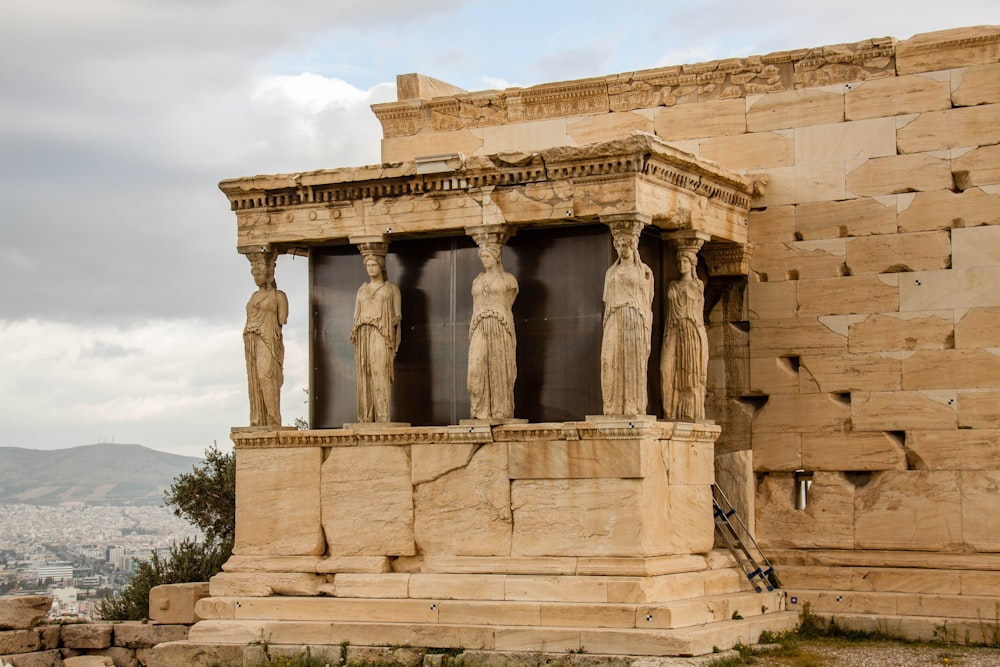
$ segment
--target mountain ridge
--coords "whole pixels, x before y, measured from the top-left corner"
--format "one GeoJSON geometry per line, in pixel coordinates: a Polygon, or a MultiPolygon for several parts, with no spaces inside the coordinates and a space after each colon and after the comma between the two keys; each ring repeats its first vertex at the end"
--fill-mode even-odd
{"type": "Polygon", "coordinates": [[[79,501],[95,504],[124,505],[140,505],[161,504],[164,492],[178,475],[188,472],[203,459],[154,450],[137,444],[100,443],[60,449],[44,450],[0,446],[0,503],[52,504],[79,501]]]}

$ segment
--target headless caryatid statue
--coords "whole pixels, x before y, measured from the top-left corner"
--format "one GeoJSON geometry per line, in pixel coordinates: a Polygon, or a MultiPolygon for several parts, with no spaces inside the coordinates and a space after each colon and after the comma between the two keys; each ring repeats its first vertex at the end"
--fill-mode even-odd
{"type": "Polygon", "coordinates": [[[389,422],[390,391],[394,376],[394,359],[399,346],[401,314],[399,288],[387,280],[384,255],[366,251],[364,255],[364,265],[370,280],[360,287],[357,294],[351,340],[355,347],[355,353],[358,399],[357,417],[359,422],[389,422]]]}
{"type": "Polygon", "coordinates": [[[661,357],[661,382],[664,418],[673,421],[696,421],[705,419],[705,398],[708,364],[708,342],[704,319],[704,283],[696,276],[697,249],[681,247],[677,249],[676,262],[681,277],[669,285],[667,296],[667,311],[661,357]]]}
{"type": "Polygon", "coordinates": [[[514,386],[516,378],[516,340],[512,307],[518,293],[518,284],[514,276],[504,271],[502,263],[502,243],[482,240],[478,254],[485,270],[475,278],[472,285],[473,313],[470,328],[467,386],[470,395],[471,417],[477,420],[502,419],[514,417],[514,386]]]}
{"type": "Polygon", "coordinates": [[[248,382],[251,426],[277,426],[281,425],[280,408],[280,392],[283,381],[283,366],[284,350],[281,327],[288,321],[288,302],[285,293],[277,289],[274,277],[276,252],[254,252],[248,254],[254,281],[258,288],[246,305],[247,320],[243,332],[248,382]]]}
{"type": "Polygon", "coordinates": [[[642,222],[612,222],[611,227],[618,259],[607,271],[604,286],[604,311],[601,356],[601,380],[604,415],[645,415],[648,402],[646,380],[651,341],[653,278],[650,268],[642,262],[637,248],[642,222]]]}

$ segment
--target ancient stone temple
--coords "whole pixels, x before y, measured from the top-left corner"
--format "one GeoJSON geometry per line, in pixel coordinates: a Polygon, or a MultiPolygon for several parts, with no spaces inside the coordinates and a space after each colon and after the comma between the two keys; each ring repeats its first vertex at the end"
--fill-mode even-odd
{"type": "Polygon", "coordinates": [[[501,91],[467,92],[418,74],[398,77],[399,101],[373,107],[384,130],[381,165],[225,180],[220,185],[236,215],[239,251],[249,256],[258,288],[248,305],[247,348],[250,391],[260,396],[248,426],[235,428],[238,496],[235,553],[198,607],[191,642],[315,645],[395,645],[639,655],[697,655],[795,626],[802,603],[845,624],[928,638],[939,625],[976,640],[1000,605],[1000,525],[995,517],[1000,476],[1000,290],[1000,28],[985,27],[771,54],[501,91]],[[311,333],[310,431],[282,427],[270,401],[281,381],[274,362],[287,309],[309,309],[311,333]],[[723,488],[780,571],[786,589],[756,593],[729,552],[713,547],[712,483],[723,488]],[[272,257],[283,252],[309,256],[310,303],[285,305],[272,257]]]}

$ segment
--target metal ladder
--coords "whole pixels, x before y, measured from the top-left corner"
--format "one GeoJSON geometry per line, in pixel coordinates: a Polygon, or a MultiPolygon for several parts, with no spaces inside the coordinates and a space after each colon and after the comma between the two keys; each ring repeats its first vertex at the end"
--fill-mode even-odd
{"type": "Polygon", "coordinates": [[[764,590],[771,591],[776,588],[781,588],[781,583],[772,565],[761,550],[742,519],[733,507],[719,486],[713,483],[712,487],[713,507],[715,527],[723,542],[740,565],[755,591],[759,593],[764,590]]]}

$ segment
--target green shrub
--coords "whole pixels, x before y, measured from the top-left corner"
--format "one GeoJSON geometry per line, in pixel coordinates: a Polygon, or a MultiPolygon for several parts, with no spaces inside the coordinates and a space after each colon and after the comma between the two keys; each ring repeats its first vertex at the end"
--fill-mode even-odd
{"type": "Polygon", "coordinates": [[[149,591],[156,585],[207,581],[221,570],[223,565],[231,555],[235,529],[235,453],[223,454],[213,445],[206,453],[205,460],[195,466],[192,472],[178,476],[165,495],[165,503],[174,508],[174,513],[201,529],[205,536],[204,544],[187,539],[173,546],[167,558],[161,560],[154,551],[150,563],[139,563],[130,583],[118,594],[105,598],[97,607],[98,614],[105,620],[140,620],[148,617],[149,591]]]}

